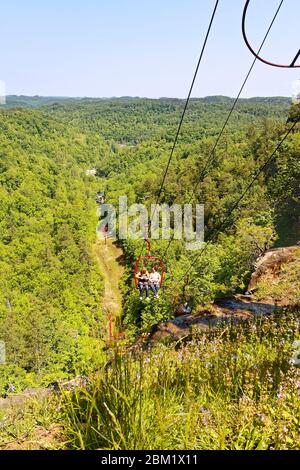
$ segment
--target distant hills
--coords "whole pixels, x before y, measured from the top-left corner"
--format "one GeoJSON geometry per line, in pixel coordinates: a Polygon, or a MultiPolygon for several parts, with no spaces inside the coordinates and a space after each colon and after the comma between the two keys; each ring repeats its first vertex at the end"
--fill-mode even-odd
{"type": "MultiPolygon", "coordinates": [[[[140,100],[146,101],[154,101],[177,102],[184,101],[183,99],[175,98],[169,98],[163,97],[158,99],[154,99],[138,97],[132,97],[126,96],[122,97],[100,98],[78,97],[51,97],[38,96],[8,95],[6,98],[6,105],[0,106],[0,108],[14,108],[18,107],[27,108],[37,108],[45,106],[52,106],[56,104],[62,105],[63,104],[81,104],[89,102],[110,101],[118,101],[122,102],[140,100]]],[[[240,99],[240,102],[256,103],[270,105],[280,105],[287,106],[292,102],[290,97],[273,96],[275,97],[260,97],[244,98],[240,99]]],[[[210,96],[200,98],[192,98],[191,101],[196,102],[201,102],[209,104],[228,104],[234,100],[234,98],[220,95],[210,96]]]]}

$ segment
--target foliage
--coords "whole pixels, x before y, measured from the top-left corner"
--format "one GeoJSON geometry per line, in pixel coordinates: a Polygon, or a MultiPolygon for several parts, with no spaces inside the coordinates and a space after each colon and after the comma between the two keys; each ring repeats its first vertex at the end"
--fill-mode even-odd
{"type": "MultiPolygon", "coordinates": [[[[91,386],[67,395],[57,413],[55,401],[27,409],[16,417],[11,412],[3,427],[4,445],[23,438],[25,433],[34,439],[33,427],[40,426],[47,429],[50,421],[63,422],[70,447],[78,449],[299,449],[299,372],[290,361],[293,341],[299,339],[299,314],[263,319],[237,327],[231,326],[194,339],[191,343],[156,347],[151,351],[132,354],[126,350],[107,352],[108,363],[103,369],[105,320],[102,310],[103,280],[93,249],[97,220],[94,194],[104,189],[107,202],[117,205],[119,196],[128,195],[128,204],[143,203],[149,208],[156,200],[183,106],[183,100],[169,99],[154,100],[125,98],[109,100],[9,97],[7,107],[0,111],[0,338],[5,341],[7,360],[0,368],[0,392],[4,398],[13,387],[18,392],[81,373],[89,374],[91,386]],[[97,168],[97,178],[86,176],[86,169],[97,168]]],[[[241,100],[213,154],[213,161],[200,178],[232,102],[228,97],[208,97],[191,101],[159,202],[184,204],[197,202],[205,205],[205,251],[189,251],[182,240],[156,240],[151,243],[153,252],[163,257],[166,269],[165,282],[159,298],[141,302],[132,281],[134,261],[144,248],[141,240],[123,240],[123,248],[127,264],[122,287],[124,300],[123,319],[127,342],[154,325],[171,317],[178,302],[187,301],[195,312],[216,297],[244,291],[256,257],[273,244],[293,244],[298,240],[299,196],[299,128],[287,139],[274,160],[255,181],[240,204],[233,210],[236,202],[247,189],[250,182],[285,133],[290,99],[277,97],[241,100]]],[[[275,297],[286,297],[295,303],[299,297],[299,263],[296,259],[273,286],[259,284],[257,294],[263,297],[270,292],[275,297]]],[[[291,107],[289,121],[296,120],[298,109],[291,107]]],[[[54,442],[56,448],[67,444],[54,442]]]]}
{"type": "MultiPolygon", "coordinates": [[[[175,303],[186,299],[195,309],[218,296],[243,291],[247,285],[255,258],[274,244],[279,236],[278,244],[296,243],[298,236],[296,229],[300,212],[299,201],[298,148],[299,134],[291,135],[276,155],[276,159],[256,180],[237,208],[232,210],[240,196],[247,188],[254,175],[276,147],[286,130],[285,123],[279,122],[275,107],[282,105],[281,101],[269,101],[267,106],[263,100],[245,100],[241,102],[238,112],[220,141],[214,156],[214,162],[199,181],[199,177],[211,153],[219,127],[227,112],[228,100],[212,100],[208,101],[195,100],[191,105],[164,186],[160,201],[171,205],[175,203],[202,202],[205,207],[205,240],[213,238],[215,243],[208,243],[203,253],[187,251],[183,242],[173,241],[170,246],[163,240],[152,242],[152,252],[163,256],[166,266],[164,304],[171,317],[175,303]],[[279,227],[283,217],[289,215],[293,218],[286,234],[279,227]],[[220,235],[215,238],[215,233],[221,225],[220,235]],[[208,127],[200,131],[199,125],[208,127]]],[[[89,109],[78,104],[68,109],[62,107],[60,111],[67,120],[78,123],[80,110],[85,112],[84,126],[90,129],[110,124],[109,130],[116,141],[112,149],[112,157],[104,161],[99,172],[105,179],[108,200],[117,206],[119,196],[128,195],[128,204],[143,203],[149,208],[158,196],[162,176],[172,144],[168,137],[175,122],[174,113],[178,113],[180,102],[169,100],[154,102],[150,100],[130,101],[115,101],[109,107],[107,102],[89,103],[89,109]],[[127,129],[131,115],[139,116],[139,125],[130,128],[133,137],[121,145],[118,139],[119,128],[115,129],[111,119],[118,116],[117,125],[127,129]],[[155,134],[152,120],[161,115],[159,130],[163,133],[155,134]],[[140,126],[150,124],[152,135],[140,134],[140,126]],[[104,111],[100,116],[100,109],[104,111]]],[[[124,323],[131,326],[133,331],[143,330],[142,321],[145,305],[139,303],[133,292],[129,275],[129,288],[125,292],[124,323]]],[[[132,272],[134,259],[141,255],[142,243],[127,239],[122,245],[132,272]]],[[[164,312],[146,316],[148,327],[164,318],[164,312]]]]}
{"type": "MultiPolygon", "coordinates": [[[[157,198],[163,172],[172,147],[174,136],[184,101],[173,99],[152,100],[128,98],[105,100],[9,97],[8,108],[18,105],[40,109],[5,109],[0,112],[0,216],[0,338],[6,342],[8,364],[24,370],[39,383],[47,383],[55,377],[63,377],[92,367],[104,330],[101,302],[103,283],[92,249],[96,228],[95,192],[105,189],[107,202],[117,205],[119,196],[127,195],[129,204],[143,202],[148,208],[157,198]],[[98,178],[85,176],[85,170],[95,167],[98,171],[98,178]]],[[[204,166],[210,156],[217,135],[232,104],[232,99],[224,97],[208,97],[191,101],[167,177],[160,202],[175,203],[202,202],[205,206],[205,239],[207,243],[204,253],[188,251],[182,241],[159,240],[152,243],[152,251],[164,257],[166,268],[165,284],[158,301],[140,302],[132,285],[133,260],[140,255],[143,242],[125,239],[123,247],[128,267],[124,280],[124,303],[123,322],[131,337],[172,315],[177,303],[186,299],[195,310],[218,296],[244,291],[256,256],[276,241],[276,228],[281,238],[294,243],[297,239],[296,229],[284,234],[280,228],[290,213],[295,227],[299,213],[299,133],[293,134],[281,148],[276,160],[255,182],[240,205],[232,212],[235,202],[246,189],[251,179],[283,134],[290,101],[281,97],[241,100],[214,153],[214,160],[199,182],[204,166]],[[214,236],[221,224],[220,234],[214,236]]],[[[19,387],[17,378],[12,373],[12,382],[19,387]]]]}
{"type": "Polygon", "coordinates": [[[17,391],[26,385],[46,383],[56,378],[68,376],[78,370],[88,370],[101,336],[101,311],[102,279],[92,252],[96,224],[95,185],[85,174],[84,169],[87,162],[94,158],[96,137],[87,143],[89,136],[84,136],[76,130],[46,117],[39,111],[14,111],[0,112],[0,151],[1,155],[0,174],[0,211],[1,217],[0,254],[0,337],[6,347],[6,366],[2,366],[2,373],[10,369],[10,374],[1,379],[1,394],[11,384],[17,391]],[[20,376],[20,368],[24,373],[20,376]]]}
{"type": "Polygon", "coordinates": [[[178,449],[221,449],[226,450],[299,449],[300,443],[299,427],[300,411],[299,405],[300,381],[300,371],[292,363],[293,343],[299,336],[299,314],[290,314],[266,319],[260,318],[253,322],[221,329],[202,335],[185,345],[157,346],[149,352],[140,352],[133,355],[117,350],[109,367],[99,373],[88,389],[78,390],[73,394],[65,396],[66,418],[65,429],[72,449],[178,449]]]}
{"type": "Polygon", "coordinates": [[[48,396],[44,397],[37,395],[36,398],[27,399],[25,403],[7,407],[0,410],[0,450],[56,450],[65,448],[65,441],[63,436],[61,423],[63,416],[60,397],[54,396],[48,396]]]}

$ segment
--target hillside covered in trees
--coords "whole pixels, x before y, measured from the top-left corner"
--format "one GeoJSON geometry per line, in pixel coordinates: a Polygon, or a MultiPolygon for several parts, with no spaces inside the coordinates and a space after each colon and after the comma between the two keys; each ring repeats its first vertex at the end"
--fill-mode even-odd
{"type": "Polygon", "coordinates": [[[102,318],[101,309],[102,283],[100,273],[92,253],[95,234],[96,217],[94,203],[95,186],[85,175],[84,169],[89,163],[105,153],[105,144],[100,137],[83,133],[37,111],[23,110],[2,111],[0,113],[0,175],[1,187],[0,209],[1,215],[0,248],[0,339],[5,342],[7,365],[0,365],[1,373],[0,382],[2,395],[11,383],[16,391],[24,386],[50,382],[58,377],[65,377],[87,367],[101,339],[102,318]]]}
{"type": "MultiPolygon", "coordinates": [[[[154,304],[142,305],[131,283],[134,261],[143,248],[143,242],[128,240],[122,243],[127,259],[127,276],[124,287],[124,321],[127,333],[145,331],[158,321],[168,318],[176,305],[183,298],[195,309],[217,297],[244,291],[249,279],[255,258],[270,246],[295,244],[299,239],[299,132],[292,133],[279,150],[275,160],[265,168],[237,208],[232,213],[231,209],[258,170],[274,150],[288,128],[287,120],[296,112],[287,98],[255,98],[248,100],[241,100],[215,150],[214,145],[233,101],[225,97],[210,97],[192,100],[187,113],[160,200],[168,204],[194,202],[203,203],[205,207],[205,240],[209,239],[223,220],[230,215],[230,219],[215,242],[209,246],[201,257],[187,251],[181,241],[153,241],[152,246],[154,253],[163,256],[166,267],[164,298],[154,304]],[[206,167],[207,160],[212,163],[206,167]]],[[[179,100],[162,99],[158,100],[130,99],[122,98],[118,100],[93,101],[68,105],[61,103],[50,106],[49,110],[65,122],[102,135],[110,146],[110,153],[99,162],[95,162],[102,187],[106,188],[107,201],[117,206],[119,196],[127,195],[129,204],[142,203],[148,206],[156,201],[165,167],[169,156],[183,103],[179,100]]]]}
{"type": "MultiPolygon", "coordinates": [[[[0,108],[0,340],[4,341],[6,350],[6,364],[0,365],[0,393],[2,397],[30,386],[48,386],[51,382],[80,374],[91,375],[106,361],[107,317],[102,304],[104,280],[95,255],[97,216],[95,199],[97,191],[105,190],[106,202],[117,205],[119,196],[128,196],[128,204],[143,203],[148,207],[156,201],[183,107],[183,100],[162,98],[158,100],[123,97],[119,99],[83,99],[31,97],[8,97],[7,105],[0,108]],[[97,176],[89,176],[85,171],[96,167],[97,176]]],[[[244,99],[240,101],[216,147],[215,142],[233,102],[231,98],[219,96],[191,100],[159,202],[169,204],[202,203],[205,208],[205,241],[209,241],[221,225],[219,232],[202,254],[186,250],[183,240],[156,240],[152,242],[152,252],[163,257],[166,269],[164,286],[159,299],[148,303],[140,300],[132,281],[135,260],[145,248],[142,240],[124,240],[120,243],[125,257],[125,273],[120,287],[123,295],[122,329],[127,345],[158,322],[171,318],[178,303],[187,301],[195,314],[217,298],[245,292],[256,257],[272,246],[288,246],[299,242],[300,194],[300,135],[298,126],[286,139],[271,164],[266,166],[248,190],[249,183],[279,143],[289,127],[297,118],[300,108],[285,97],[244,99]],[[236,208],[235,203],[246,190],[245,196],[236,208]]],[[[162,354],[179,368],[176,351],[162,354]]],[[[241,354],[246,353],[250,336],[242,330],[240,336],[245,348],[241,354]]],[[[234,350],[234,332],[223,338],[230,349],[234,350]]],[[[262,325],[272,341],[276,321],[272,326],[262,325]]],[[[212,342],[220,352],[224,347],[214,335],[212,342]]],[[[197,361],[192,344],[187,352],[192,361],[197,361]]],[[[293,339],[297,338],[296,320],[290,328],[293,339]]],[[[257,344],[251,335],[251,355],[256,350],[257,344]]],[[[108,390],[101,377],[101,389],[105,396],[108,390]]],[[[283,339],[289,336],[280,322],[283,339]]],[[[239,397],[238,386],[232,392],[232,397],[239,397]]],[[[138,365],[134,364],[129,372],[134,374],[138,365]]],[[[261,375],[261,393],[266,392],[261,375]]],[[[82,440],[89,449],[95,444],[82,440]]],[[[263,370],[273,374],[272,366],[263,370]]],[[[188,372],[185,368],[184,379],[188,381],[188,372]]],[[[282,361],[282,372],[288,366],[282,361]]],[[[182,384],[178,384],[178,391],[182,392],[182,384]]],[[[246,373],[244,362],[240,368],[246,373]]],[[[272,352],[276,358],[274,342],[272,352]]],[[[198,385],[194,379],[195,393],[198,385]]]]}
{"type": "MultiPolygon", "coordinates": [[[[118,203],[118,196],[127,195],[128,203],[141,202],[148,205],[155,201],[182,107],[182,101],[174,99],[151,100],[126,98],[105,100],[8,97],[7,109],[0,112],[1,152],[1,335],[7,346],[7,356],[14,366],[30,372],[72,371],[76,355],[81,362],[81,350],[88,351],[91,331],[99,333],[97,320],[101,319],[101,275],[98,271],[91,251],[95,235],[96,218],[95,193],[99,188],[106,187],[108,203],[118,203]],[[85,177],[85,169],[97,167],[98,178],[85,177]],[[13,107],[19,104],[27,108],[13,107]]],[[[183,295],[195,307],[221,295],[243,289],[247,281],[253,259],[280,236],[282,244],[296,242],[299,211],[299,133],[294,133],[279,151],[276,161],[256,182],[232,217],[231,224],[200,260],[194,262],[181,241],[171,243],[166,256],[166,292],[163,300],[142,310],[131,284],[133,261],[140,251],[142,242],[127,240],[122,244],[128,261],[127,279],[124,283],[124,321],[131,330],[136,323],[146,329],[158,320],[170,315],[174,305],[183,295]],[[182,276],[190,268],[189,278],[177,283],[174,279],[182,276]],[[290,223],[286,231],[286,217],[290,223]]],[[[213,163],[199,183],[197,179],[208,158],[221,126],[232,104],[232,99],[225,97],[208,97],[191,101],[166,182],[161,202],[173,203],[200,202],[205,205],[205,239],[226,216],[256,170],[276,145],[286,126],[290,103],[287,98],[255,98],[241,101],[213,155],[213,163]]],[[[168,245],[168,240],[154,242],[154,250],[162,255],[168,245]]]]}

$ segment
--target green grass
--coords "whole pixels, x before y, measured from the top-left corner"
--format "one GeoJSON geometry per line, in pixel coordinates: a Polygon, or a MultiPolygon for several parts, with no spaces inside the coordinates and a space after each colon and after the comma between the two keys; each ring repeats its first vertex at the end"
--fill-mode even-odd
{"type": "Polygon", "coordinates": [[[61,400],[56,394],[51,396],[42,398],[29,399],[24,403],[18,405],[10,406],[4,409],[0,409],[0,450],[52,450],[63,449],[65,446],[65,439],[63,435],[61,400]]]}
{"type": "Polygon", "coordinates": [[[300,369],[293,364],[293,342],[299,338],[299,313],[290,313],[270,318],[259,318],[254,322],[225,328],[201,336],[186,344],[158,345],[149,351],[131,353],[116,349],[110,362],[92,381],[88,388],[65,395],[63,404],[65,433],[70,448],[83,449],[300,449],[300,369]]]}

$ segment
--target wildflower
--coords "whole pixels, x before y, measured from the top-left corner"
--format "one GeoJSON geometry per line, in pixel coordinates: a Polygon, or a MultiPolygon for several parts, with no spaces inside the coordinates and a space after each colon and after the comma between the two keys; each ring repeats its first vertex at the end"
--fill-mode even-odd
{"type": "Polygon", "coordinates": [[[294,352],[292,357],[289,362],[290,364],[297,365],[297,366],[300,365],[300,341],[296,340],[298,341],[294,341],[294,343],[292,344],[294,352]]]}
{"type": "Polygon", "coordinates": [[[4,419],[0,421],[0,429],[4,429],[6,427],[8,419],[6,416],[4,419]]]}
{"type": "Polygon", "coordinates": [[[200,412],[206,415],[210,415],[209,416],[211,415],[211,411],[205,406],[201,406],[203,407],[200,407],[200,412]]]}
{"type": "Polygon", "coordinates": [[[279,391],[277,394],[277,398],[280,399],[284,399],[286,398],[286,394],[282,391],[282,386],[281,388],[280,386],[279,391]]]}
{"type": "Polygon", "coordinates": [[[262,424],[266,424],[267,422],[267,416],[263,413],[261,413],[258,415],[260,419],[262,424]]]}
{"type": "Polygon", "coordinates": [[[296,380],[294,384],[294,385],[296,389],[300,388],[300,380],[296,380]]]}
{"type": "Polygon", "coordinates": [[[246,395],[244,395],[239,399],[239,403],[244,403],[246,405],[250,404],[251,402],[252,404],[252,401],[250,397],[246,395]]]}

